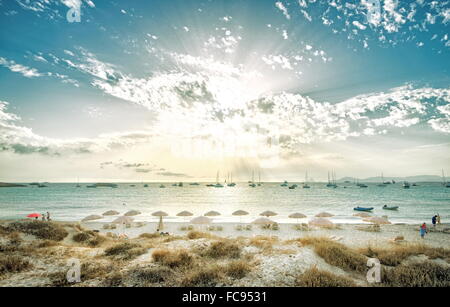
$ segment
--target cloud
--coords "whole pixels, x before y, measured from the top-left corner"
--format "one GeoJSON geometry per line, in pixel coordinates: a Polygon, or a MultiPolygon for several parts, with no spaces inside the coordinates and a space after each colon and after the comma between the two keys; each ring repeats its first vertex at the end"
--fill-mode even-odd
{"type": "Polygon", "coordinates": [[[170,172],[166,171],[168,172],[161,172],[157,173],[157,175],[171,177],[179,177],[186,178],[190,177],[189,175],[181,173],[176,173],[170,172]]]}
{"type": "Polygon", "coordinates": [[[39,77],[44,76],[44,74],[39,73],[36,69],[25,66],[18,64],[11,60],[11,61],[6,59],[2,57],[0,57],[0,65],[5,67],[9,69],[10,71],[19,73],[28,78],[39,77]]]}
{"type": "Polygon", "coordinates": [[[291,17],[287,9],[283,3],[279,1],[275,3],[275,5],[283,14],[286,18],[286,19],[290,20],[291,18],[291,17]]]}

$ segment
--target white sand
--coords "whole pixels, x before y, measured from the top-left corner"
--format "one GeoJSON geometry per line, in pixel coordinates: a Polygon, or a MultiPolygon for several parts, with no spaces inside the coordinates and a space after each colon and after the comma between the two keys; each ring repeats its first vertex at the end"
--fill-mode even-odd
{"type": "MultiPolygon", "coordinates": [[[[244,224],[234,223],[221,223],[223,231],[207,231],[218,236],[226,238],[263,236],[276,236],[281,240],[288,240],[308,236],[321,237],[319,236],[330,237],[349,246],[357,246],[380,245],[390,244],[390,240],[398,236],[403,236],[406,242],[413,243],[425,243],[431,246],[450,248],[450,234],[439,232],[430,232],[422,240],[419,234],[419,225],[407,225],[403,224],[381,225],[381,232],[370,232],[357,230],[357,228],[369,226],[371,224],[339,224],[337,229],[327,229],[315,228],[309,231],[302,231],[294,229],[295,224],[279,224],[279,230],[272,230],[262,229],[260,225],[252,225],[252,230],[237,230],[236,227],[244,224]]],[[[117,234],[124,234],[129,238],[135,238],[144,233],[152,233],[156,232],[158,222],[147,222],[144,226],[127,228],[122,225],[117,225],[117,228],[113,230],[103,230],[104,222],[95,222],[81,223],[86,229],[97,230],[104,234],[110,232],[117,234]]],[[[190,231],[184,230],[180,228],[189,224],[174,222],[165,222],[163,232],[167,232],[171,235],[185,235],[190,231]]],[[[208,226],[216,226],[220,224],[211,224],[209,225],[193,225],[195,230],[206,231],[208,226]]],[[[450,227],[449,223],[437,226],[437,230],[441,230],[450,227]]]]}

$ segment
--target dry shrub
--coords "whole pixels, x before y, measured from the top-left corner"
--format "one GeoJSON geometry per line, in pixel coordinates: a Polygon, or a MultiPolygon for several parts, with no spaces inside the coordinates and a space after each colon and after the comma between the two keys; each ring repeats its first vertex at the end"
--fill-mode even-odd
{"type": "Polygon", "coordinates": [[[318,269],[314,267],[306,271],[302,274],[296,278],[295,286],[300,287],[355,287],[356,285],[351,279],[337,275],[327,271],[318,270],[318,269]]]}
{"type": "Polygon", "coordinates": [[[236,260],[231,262],[224,267],[223,266],[223,271],[224,271],[226,275],[235,279],[240,279],[245,277],[252,269],[252,268],[251,264],[247,261],[240,260],[236,260]]]}
{"type": "MultiPolygon", "coordinates": [[[[81,273],[80,277],[80,281],[83,282],[87,280],[98,279],[102,279],[110,272],[115,268],[111,265],[102,263],[94,262],[86,262],[81,264],[80,273],[81,273]]],[[[70,286],[76,283],[68,283],[67,277],[68,267],[67,270],[57,272],[49,274],[48,276],[51,280],[51,285],[55,287],[65,287],[70,286]]]]}
{"type": "Polygon", "coordinates": [[[162,283],[169,280],[173,275],[174,272],[169,268],[167,267],[154,267],[150,268],[139,268],[134,270],[133,272],[139,281],[145,283],[143,284],[152,283],[162,283]]]}
{"type": "Polygon", "coordinates": [[[143,233],[139,235],[139,238],[150,239],[158,238],[162,236],[158,233],[143,233]]]}
{"type": "Polygon", "coordinates": [[[250,238],[250,245],[266,250],[268,250],[272,249],[273,245],[277,243],[278,242],[278,238],[277,237],[257,236],[255,237],[250,238]]]}
{"type": "Polygon", "coordinates": [[[188,239],[193,240],[193,239],[208,238],[213,238],[214,236],[209,233],[197,231],[190,231],[187,235],[188,239]]]}
{"type": "Polygon", "coordinates": [[[44,240],[37,243],[37,248],[45,248],[52,247],[58,245],[58,243],[54,241],[48,240],[44,240]]]}
{"type": "Polygon", "coordinates": [[[80,232],[75,234],[74,234],[72,238],[73,241],[79,243],[88,241],[91,237],[91,235],[87,232],[80,232]]]}
{"type": "Polygon", "coordinates": [[[121,243],[106,249],[105,251],[105,255],[108,256],[113,256],[113,257],[125,260],[130,260],[135,258],[145,253],[146,253],[147,250],[141,246],[142,245],[126,242],[125,243],[121,243]]]}
{"type": "Polygon", "coordinates": [[[167,266],[171,268],[182,267],[190,266],[193,262],[193,258],[187,251],[183,250],[178,250],[172,251],[165,249],[161,249],[153,252],[152,259],[157,263],[167,266]]]}
{"type": "Polygon", "coordinates": [[[429,247],[425,245],[419,244],[415,244],[413,245],[401,246],[397,246],[390,248],[379,248],[369,247],[365,249],[360,250],[361,253],[369,257],[379,259],[382,264],[390,266],[396,266],[400,264],[405,260],[412,256],[425,255],[431,259],[450,259],[450,249],[429,247]]]}
{"type": "Polygon", "coordinates": [[[238,244],[230,240],[222,240],[213,242],[209,247],[199,253],[201,256],[213,258],[215,259],[220,258],[240,258],[242,249],[238,244]]]}
{"type": "Polygon", "coordinates": [[[421,263],[417,263],[406,265],[400,265],[394,268],[388,268],[383,270],[382,278],[382,282],[384,285],[396,287],[450,287],[450,268],[446,267],[430,262],[423,262],[421,263]]]}
{"type": "Polygon", "coordinates": [[[35,220],[31,221],[19,221],[9,224],[9,228],[14,231],[17,231],[33,235],[40,239],[48,240],[59,241],[63,240],[68,234],[68,233],[64,228],[57,224],[52,222],[35,220]]]}
{"type": "Polygon", "coordinates": [[[186,287],[212,287],[217,285],[221,281],[223,277],[222,275],[222,271],[221,267],[217,266],[210,266],[206,267],[202,266],[196,268],[192,270],[186,275],[182,278],[181,282],[181,286],[186,287]]]}
{"type": "Polygon", "coordinates": [[[123,280],[123,276],[122,274],[118,272],[115,272],[106,277],[102,283],[102,286],[107,287],[117,287],[121,286],[123,280]]]}
{"type": "Polygon", "coordinates": [[[0,275],[2,275],[6,273],[15,273],[23,271],[30,268],[32,266],[30,262],[26,260],[21,257],[12,255],[1,255],[0,258],[0,275]]]}
{"type": "Polygon", "coordinates": [[[367,271],[367,259],[366,257],[342,244],[335,242],[325,238],[301,238],[297,240],[304,245],[311,245],[314,247],[314,251],[328,263],[335,266],[339,267],[345,270],[351,270],[363,273],[367,271]]]}

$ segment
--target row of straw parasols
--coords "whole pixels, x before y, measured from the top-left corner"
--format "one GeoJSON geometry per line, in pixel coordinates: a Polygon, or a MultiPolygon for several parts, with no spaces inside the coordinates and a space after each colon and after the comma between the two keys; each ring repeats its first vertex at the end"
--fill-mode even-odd
{"type": "MultiPolygon", "coordinates": [[[[314,216],[316,217],[309,222],[309,224],[314,226],[329,227],[335,226],[332,222],[326,218],[334,216],[333,214],[326,212],[322,212],[314,216]]],[[[216,211],[210,211],[201,216],[191,219],[189,223],[196,224],[208,224],[212,222],[211,217],[220,216],[221,214],[216,211]]],[[[112,223],[125,224],[131,223],[134,219],[131,217],[141,214],[141,212],[136,210],[127,211],[123,216],[116,218],[112,223]]],[[[363,218],[363,221],[375,224],[390,224],[387,218],[381,217],[371,216],[365,213],[358,213],[357,215],[363,218]]],[[[265,211],[260,214],[261,218],[256,219],[251,223],[258,224],[273,224],[276,223],[268,218],[279,214],[275,212],[271,211],[265,211]]],[[[121,214],[114,210],[110,210],[103,213],[103,216],[97,215],[91,215],[83,219],[83,222],[101,219],[105,216],[113,216],[121,214]]],[[[152,215],[160,218],[160,224],[162,229],[162,218],[169,215],[163,211],[155,211],[152,215]]],[[[238,210],[232,213],[232,215],[241,217],[244,216],[249,215],[249,212],[242,210],[238,210]]],[[[298,219],[306,218],[307,216],[301,213],[294,213],[289,215],[289,218],[298,219]]],[[[188,217],[193,216],[193,213],[186,211],[181,211],[175,216],[182,217],[188,217]]]]}

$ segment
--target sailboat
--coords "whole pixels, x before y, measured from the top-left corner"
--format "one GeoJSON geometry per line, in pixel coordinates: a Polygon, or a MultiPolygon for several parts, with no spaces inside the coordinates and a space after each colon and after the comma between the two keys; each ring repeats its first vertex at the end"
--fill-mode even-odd
{"type": "Polygon", "coordinates": [[[302,187],[305,189],[311,188],[310,187],[307,182],[308,180],[308,174],[306,170],[305,177],[305,181],[302,187]]]}
{"type": "Polygon", "coordinates": [[[229,183],[226,185],[229,187],[233,187],[237,185],[233,182],[232,175],[232,173],[230,173],[229,176],[230,180],[229,178],[229,183]]]}
{"type": "Polygon", "coordinates": [[[381,187],[386,187],[386,183],[384,181],[384,176],[382,172],[381,175],[381,183],[376,186],[381,187]]]}
{"type": "Polygon", "coordinates": [[[442,171],[442,175],[443,181],[442,185],[447,188],[450,188],[450,182],[447,182],[446,179],[443,168],[442,171]]]}
{"type": "Polygon", "coordinates": [[[328,172],[328,182],[326,186],[327,187],[337,188],[336,180],[335,179],[335,174],[333,170],[332,172],[331,177],[331,181],[330,178],[330,172],[328,172]]]}
{"type": "Polygon", "coordinates": [[[287,187],[288,186],[288,182],[286,181],[285,181],[279,186],[283,187],[287,187]]]}
{"type": "Polygon", "coordinates": [[[249,186],[253,188],[257,187],[256,186],[256,184],[254,182],[254,171],[252,171],[252,179],[249,183],[249,186]]]}
{"type": "Polygon", "coordinates": [[[79,188],[82,186],[79,184],[79,179],[77,176],[77,183],[76,187],[79,188]]]}
{"type": "Polygon", "coordinates": [[[259,178],[258,183],[258,184],[256,185],[261,186],[261,181],[260,170],[258,173],[259,178]]]}
{"type": "Polygon", "coordinates": [[[411,186],[409,182],[405,181],[403,184],[403,188],[406,189],[410,189],[410,185],[411,186]]]}
{"type": "Polygon", "coordinates": [[[221,188],[225,187],[223,185],[219,183],[219,170],[217,173],[216,180],[216,184],[214,184],[214,187],[217,188],[221,188]]]}

